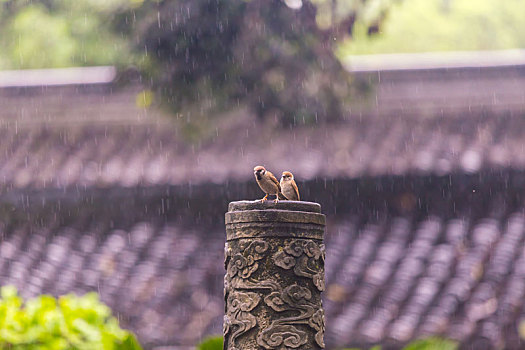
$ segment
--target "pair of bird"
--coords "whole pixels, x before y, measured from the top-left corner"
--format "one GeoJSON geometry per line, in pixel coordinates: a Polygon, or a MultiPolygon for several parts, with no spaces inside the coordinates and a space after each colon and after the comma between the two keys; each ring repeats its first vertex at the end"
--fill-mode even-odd
{"type": "Polygon", "coordinates": [[[256,166],[254,169],[254,175],[259,186],[266,195],[260,200],[263,202],[267,200],[268,195],[276,195],[275,202],[278,202],[279,199],[299,201],[300,197],[299,192],[292,173],[288,171],[284,171],[279,182],[273,174],[262,166],[256,166]]]}

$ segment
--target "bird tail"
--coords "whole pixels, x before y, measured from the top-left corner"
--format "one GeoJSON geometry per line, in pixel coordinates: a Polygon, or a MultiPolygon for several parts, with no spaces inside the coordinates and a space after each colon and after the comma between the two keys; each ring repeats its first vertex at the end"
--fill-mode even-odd
{"type": "Polygon", "coordinates": [[[277,195],[279,200],[287,200],[287,198],[280,192],[279,191],[277,195]]]}

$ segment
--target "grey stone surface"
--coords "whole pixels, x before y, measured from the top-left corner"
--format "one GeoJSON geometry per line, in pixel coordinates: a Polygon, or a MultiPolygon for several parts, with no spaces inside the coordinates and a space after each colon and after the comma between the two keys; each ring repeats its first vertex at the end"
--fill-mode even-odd
{"type": "Polygon", "coordinates": [[[324,313],[321,301],[321,292],[325,290],[324,279],[325,248],[323,241],[325,218],[320,212],[320,207],[317,203],[283,201],[278,203],[254,201],[231,202],[226,217],[227,241],[225,247],[225,266],[227,271],[224,282],[225,291],[224,348],[229,350],[246,349],[324,349],[324,332],[325,328],[324,313]]]}

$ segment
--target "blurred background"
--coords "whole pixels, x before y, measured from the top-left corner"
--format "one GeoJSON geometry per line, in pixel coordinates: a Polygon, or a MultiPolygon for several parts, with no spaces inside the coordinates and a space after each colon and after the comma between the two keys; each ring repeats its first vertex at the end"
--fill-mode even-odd
{"type": "Polygon", "coordinates": [[[134,332],[145,349],[191,349],[206,336],[222,333],[224,216],[228,201],[263,198],[251,170],[261,164],[278,176],[285,170],[293,171],[303,200],[320,202],[327,217],[326,291],[324,297],[327,348],[383,346],[397,350],[415,339],[438,335],[471,349],[520,349],[525,317],[525,2],[516,0],[173,0],[0,0],[0,284],[16,286],[23,297],[96,291],[125,328],[134,332]]]}

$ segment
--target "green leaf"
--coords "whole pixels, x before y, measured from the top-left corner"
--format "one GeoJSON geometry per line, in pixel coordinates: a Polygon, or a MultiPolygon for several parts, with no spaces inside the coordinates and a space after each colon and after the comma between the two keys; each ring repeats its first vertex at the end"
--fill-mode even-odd
{"type": "Polygon", "coordinates": [[[197,350],[222,350],[223,348],[223,340],[222,336],[216,336],[212,337],[205,338],[203,342],[202,342],[198,345],[197,350]]]}
{"type": "MultiPolygon", "coordinates": [[[[140,350],[142,349],[136,338],[133,334],[128,334],[126,337],[126,338],[119,349],[126,350],[140,350]]],[[[222,340],[221,343],[222,345],[222,340]]]]}
{"type": "Polygon", "coordinates": [[[0,288],[0,349],[25,350],[69,350],[73,349],[84,350],[98,349],[103,350],[142,350],[140,345],[133,334],[119,327],[117,319],[112,316],[111,311],[107,306],[100,302],[97,293],[90,293],[80,297],[72,294],[60,297],[57,301],[53,296],[43,295],[24,302],[18,295],[16,288],[8,286],[0,288]]]}

